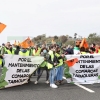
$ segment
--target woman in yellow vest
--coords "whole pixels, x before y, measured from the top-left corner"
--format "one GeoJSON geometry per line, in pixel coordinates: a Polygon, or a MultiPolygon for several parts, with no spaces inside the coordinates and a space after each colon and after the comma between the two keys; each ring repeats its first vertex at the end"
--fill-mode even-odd
{"type": "Polygon", "coordinates": [[[63,58],[61,54],[60,53],[60,48],[58,46],[56,49],[56,53],[55,54],[59,62],[57,66],[56,65],[57,69],[57,73],[56,82],[57,84],[61,84],[61,83],[63,79],[63,68],[64,70],[63,63],[63,58]]]}
{"type": "Polygon", "coordinates": [[[55,83],[55,78],[57,74],[57,68],[56,67],[58,63],[57,58],[55,55],[55,47],[54,46],[50,46],[49,51],[49,53],[47,54],[49,54],[47,66],[50,71],[49,73],[50,81],[50,87],[53,88],[58,88],[58,87],[55,83]]]}

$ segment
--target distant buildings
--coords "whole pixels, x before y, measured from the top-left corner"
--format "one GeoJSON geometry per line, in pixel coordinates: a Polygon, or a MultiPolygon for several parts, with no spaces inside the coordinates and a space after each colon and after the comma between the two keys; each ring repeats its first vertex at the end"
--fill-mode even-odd
{"type": "Polygon", "coordinates": [[[25,40],[25,39],[29,37],[32,38],[34,37],[28,36],[8,36],[7,38],[7,42],[10,42],[12,45],[15,41],[15,39],[17,43],[18,41],[21,42],[25,40]]]}

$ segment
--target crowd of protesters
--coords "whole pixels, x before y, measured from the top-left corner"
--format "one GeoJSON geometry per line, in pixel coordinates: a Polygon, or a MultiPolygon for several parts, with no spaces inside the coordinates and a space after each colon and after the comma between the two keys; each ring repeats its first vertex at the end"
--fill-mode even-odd
{"type": "MultiPolygon", "coordinates": [[[[64,64],[65,64],[64,62],[66,58],[65,59],[65,55],[82,54],[89,54],[100,53],[100,50],[99,45],[92,44],[90,47],[85,49],[85,47],[83,47],[79,48],[79,45],[77,45],[74,47],[70,45],[62,47],[58,46],[60,45],[54,44],[53,44],[49,46],[47,46],[44,44],[41,46],[35,45],[32,47],[26,48],[16,45],[11,45],[10,42],[5,43],[7,44],[2,44],[2,46],[0,46],[0,52],[1,56],[0,57],[0,61],[4,62],[3,61],[3,55],[6,54],[10,54],[24,56],[22,55],[27,56],[42,56],[44,57],[44,61],[40,66],[33,74],[35,76],[37,76],[37,78],[35,82],[34,83],[34,84],[38,84],[40,78],[44,70],[46,71],[46,83],[51,85],[49,86],[52,88],[57,88],[58,86],[58,85],[62,84],[63,80],[64,70],[64,64]]],[[[29,79],[28,81],[30,81],[31,75],[29,79]]],[[[0,65],[1,66],[3,66],[3,62],[2,65],[0,65]]]]}

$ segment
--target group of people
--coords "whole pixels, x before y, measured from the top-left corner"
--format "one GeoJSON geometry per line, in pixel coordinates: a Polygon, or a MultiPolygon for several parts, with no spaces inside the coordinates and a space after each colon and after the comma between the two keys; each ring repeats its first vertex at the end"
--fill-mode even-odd
{"type": "MultiPolygon", "coordinates": [[[[50,87],[52,88],[56,88],[58,87],[57,84],[61,84],[63,80],[63,72],[64,66],[63,68],[64,64],[64,58],[65,56],[63,52],[59,46],[55,44],[56,45],[51,45],[47,47],[46,46],[44,43],[40,48],[38,45],[34,45],[34,47],[31,47],[27,48],[19,46],[9,44],[11,43],[9,42],[6,43],[8,44],[2,44],[1,48],[0,49],[1,57],[0,59],[2,59],[1,62],[2,60],[2,65],[3,67],[3,55],[6,54],[18,55],[23,56],[43,56],[44,58],[44,60],[37,70],[32,74],[37,76],[37,79],[34,84],[37,84],[38,83],[41,76],[44,70],[46,70],[46,83],[49,84],[50,82],[50,87]]],[[[31,76],[30,76],[28,81],[30,81],[31,76]]]]}
{"type": "MultiPolygon", "coordinates": [[[[60,47],[59,45],[53,44],[48,47],[47,47],[44,43],[41,47],[37,45],[35,45],[32,47],[26,48],[19,46],[15,45],[11,45],[10,42],[5,43],[7,44],[2,44],[2,46],[0,48],[0,55],[1,53],[0,60],[0,66],[3,66],[3,55],[6,54],[10,54],[24,56],[43,56],[44,58],[44,60],[37,70],[33,73],[34,77],[36,74],[37,78],[35,82],[34,83],[34,84],[38,84],[40,78],[44,70],[46,71],[46,83],[49,84],[50,82],[50,87],[53,88],[58,88],[58,85],[62,84],[63,80],[64,70],[64,64],[65,64],[64,62],[66,59],[65,55],[72,54],[87,54],[100,53],[100,49],[98,45],[92,44],[89,48],[81,47],[80,49],[79,45],[76,45],[74,48],[71,46],[70,45],[66,47],[60,47]]],[[[29,78],[29,82],[31,77],[31,75],[29,78]]]]}

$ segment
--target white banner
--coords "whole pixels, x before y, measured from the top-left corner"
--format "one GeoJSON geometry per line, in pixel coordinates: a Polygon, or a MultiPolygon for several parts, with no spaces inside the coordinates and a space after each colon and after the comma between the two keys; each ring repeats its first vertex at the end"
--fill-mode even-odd
{"type": "MultiPolygon", "coordinates": [[[[67,58],[66,62],[68,66],[69,70],[68,70],[67,69],[65,73],[68,73],[66,72],[69,71],[69,72],[72,78],[73,82],[76,82],[82,84],[87,84],[100,83],[100,55],[98,54],[87,54],[85,55],[66,55],[66,59],[67,58]]],[[[70,82],[69,79],[68,82],[70,82]]]]}
{"type": "Polygon", "coordinates": [[[44,57],[38,56],[28,56],[28,57],[16,55],[4,55],[4,59],[5,63],[3,67],[2,68],[2,73],[0,77],[0,88],[5,88],[14,86],[21,85],[25,83],[27,83],[28,80],[30,75],[33,73],[44,60],[44,57]]]}

